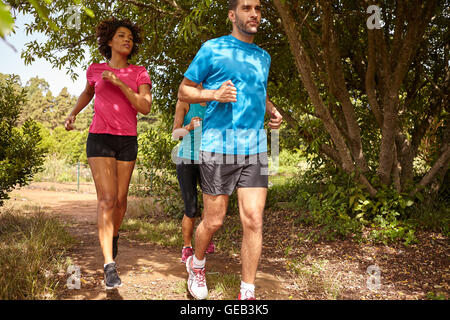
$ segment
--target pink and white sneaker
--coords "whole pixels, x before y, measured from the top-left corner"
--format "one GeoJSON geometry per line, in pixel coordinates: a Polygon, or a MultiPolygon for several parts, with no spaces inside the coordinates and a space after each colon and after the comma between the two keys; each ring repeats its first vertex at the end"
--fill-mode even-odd
{"type": "Polygon", "coordinates": [[[182,250],[181,263],[186,263],[187,258],[193,255],[194,253],[192,247],[184,247],[182,250]]]}
{"type": "Polygon", "coordinates": [[[213,242],[211,241],[208,246],[205,252],[205,253],[210,254],[214,253],[215,251],[215,246],[213,242]]]}
{"type": "Polygon", "coordinates": [[[255,296],[253,295],[255,294],[248,290],[246,290],[244,295],[241,295],[241,291],[238,295],[238,300],[256,300],[255,296]]]}
{"type": "Polygon", "coordinates": [[[186,262],[186,269],[189,275],[188,280],[188,289],[191,294],[195,299],[200,300],[206,299],[208,295],[208,291],[206,283],[205,272],[205,268],[197,269],[193,267],[193,256],[189,256],[186,262]]]}

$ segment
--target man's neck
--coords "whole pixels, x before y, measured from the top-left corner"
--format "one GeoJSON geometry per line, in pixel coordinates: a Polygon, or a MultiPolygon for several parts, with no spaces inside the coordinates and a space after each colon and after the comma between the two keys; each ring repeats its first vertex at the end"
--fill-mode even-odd
{"type": "Polygon", "coordinates": [[[233,27],[233,31],[232,31],[231,35],[241,41],[248,43],[253,43],[254,39],[254,35],[246,34],[240,31],[237,27],[233,27]]]}

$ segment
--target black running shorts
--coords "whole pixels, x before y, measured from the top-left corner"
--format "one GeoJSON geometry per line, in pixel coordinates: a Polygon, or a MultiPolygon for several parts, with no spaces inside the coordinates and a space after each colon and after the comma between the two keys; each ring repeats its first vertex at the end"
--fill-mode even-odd
{"type": "Polygon", "coordinates": [[[176,165],[177,176],[180,187],[185,208],[185,215],[188,217],[193,218],[199,215],[197,183],[201,182],[200,181],[200,175],[199,164],[187,163],[181,163],[176,165]]]}
{"type": "Polygon", "coordinates": [[[257,187],[268,188],[268,158],[267,153],[263,153],[251,155],[227,155],[219,153],[200,151],[200,164],[201,186],[203,193],[213,195],[220,195],[222,194],[231,195],[235,188],[252,188],[257,187]]]}
{"type": "Polygon", "coordinates": [[[123,136],[107,134],[101,134],[89,133],[88,137],[87,142],[86,150],[88,158],[93,157],[112,157],[120,161],[132,161],[136,160],[137,156],[138,149],[137,138],[136,136],[123,136]]]}

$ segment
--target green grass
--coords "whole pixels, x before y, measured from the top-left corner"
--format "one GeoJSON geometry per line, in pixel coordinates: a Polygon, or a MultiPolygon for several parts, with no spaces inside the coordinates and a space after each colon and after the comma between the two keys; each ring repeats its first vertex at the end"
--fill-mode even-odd
{"type": "Polygon", "coordinates": [[[223,226],[218,230],[214,236],[213,240],[215,245],[220,252],[228,253],[230,255],[238,254],[240,253],[242,233],[242,227],[239,216],[235,215],[236,216],[228,216],[225,218],[223,226]]]}
{"type": "MultiPolygon", "coordinates": [[[[67,163],[65,159],[59,159],[54,156],[48,156],[45,160],[43,170],[35,175],[33,181],[38,182],[56,182],[60,183],[77,182],[78,172],[78,168],[77,164],[71,164],[67,163]]],[[[81,163],[80,167],[79,176],[80,182],[93,182],[93,180],[90,169],[87,165],[81,163]]]]}
{"type": "Polygon", "coordinates": [[[128,231],[132,231],[129,236],[129,237],[133,239],[171,247],[183,247],[183,240],[181,230],[181,221],[175,220],[156,222],[149,222],[137,219],[127,219],[122,223],[121,230],[128,231]]]}
{"type": "Polygon", "coordinates": [[[240,285],[241,281],[240,275],[228,273],[212,272],[206,272],[206,279],[208,286],[210,299],[215,299],[219,298],[223,300],[236,300],[240,289],[240,285]]]}
{"type": "Polygon", "coordinates": [[[441,292],[436,293],[432,292],[428,292],[426,296],[426,299],[431,300],[448,300],[447,295],[445,293],[441,292]]]}
{"type": "MultiPolygon", "coordinates": [[[[208,300],[236,300],[240,289],[241,280],[240,275],[236,274],[216,272],[212,269],[210,272],[206,272],[206,280],[208,288],[208,300]]],[[[183,294],[188,292],[187,282],[183,280],[184,281],[177,281],[174,285],[173,289],[173,293],[178,294],[183,294]]]]}
{"type": "Polygon", "coordinates": [[[69,261],[65,257],[66,250],[75,242],[60,222],[53,218],[49,218],[38,212],[25,215],[10,211],[3,208],[0,212],[0,268],[1,272],[0,283],[0,300],[19,299],[57,299],[59,287],[66,284],[64,279],[57,275],[67,269],[69,261]]]}

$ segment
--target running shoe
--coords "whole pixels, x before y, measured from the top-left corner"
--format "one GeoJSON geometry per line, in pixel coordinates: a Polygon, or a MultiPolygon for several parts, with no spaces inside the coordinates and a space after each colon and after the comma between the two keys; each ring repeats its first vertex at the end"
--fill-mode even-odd
{"type": "Polygon", "coordinates": [[[112,289],[123,286],[122,285],[121,280],[118,275],[115,262],[114,262],[107,264],[104,268],[104,277],[105,285],[106,289],[112,289]]]}
{"type": "Polygon", "coordinates": [[[238,295],[238,300],[256,300],[255,296],[253,295],[255,294],[248,290],[247,289],[243,297],[241,295],[241,291],[238,295]]]}
{"type": "Polygon", "coordinates": [[[191,248],[193,247],[184,247],[182,250],[182,254],[181,261],[182,263],[186,263],[187,258],[193,255],[194,253],[193,249],[191,248]]]}
{"type": "Polygon", "coordinates": [[[191,294],[195,299],[200,300],[206,299],[208,292],[206,283],[205,272],[205,268],[198,269],[193,267],[193,256],[189,256],[186,261],[186,268],[189,276],[188,279],[188,289],[191,294]]]}
{"type": "Polygon", "coordinates": [[[117,255],[118,251],[118,245],[119,233],[117,236],[113,236],[113,259],[115,259],[117,255]]]}
{"type": "Polygon", "coordinates": [[[213,242],[211,241],[208,246],[205,252],[208,254],[211,254],[215,252],[215,246],[213,242]]]}

